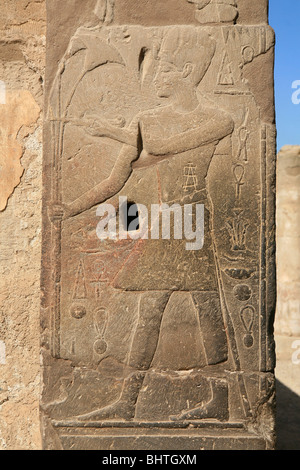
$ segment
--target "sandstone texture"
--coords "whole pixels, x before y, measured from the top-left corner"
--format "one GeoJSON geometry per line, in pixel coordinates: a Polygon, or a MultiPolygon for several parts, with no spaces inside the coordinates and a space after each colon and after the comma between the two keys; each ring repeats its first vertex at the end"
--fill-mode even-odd
{"type": "MultiPolygon", "coordinates": [[[[274,417],[275,407],[273,322],[275,306],[275,134],[273,88],[274,33],[267,23],[268,0],[83,0],[49,0],[0,0],[0,245],[0,449],[113,449],[185,450],[204,449],[272,449],[275,445],[274,417]],[[180,218],[197,211],[203,218],[204,240],[200,235],[194,239],[179,238],[180,218]],[[109,203],[117,215],[116,227],[110,219],[108,234],[117,231],[118,237],[99,241],[97,206],[109,203]],[[156,222],[168,220],[170,206],[175,204],[179,212],[170,217],[170,237],[162,237],[156,222]],[[139,225],[135,235],[125,219],[129,209],[138,209],[139,225]],[[145,224],[154,204],[160,210],[145,224]]],[[[299,272],[298,247],[299,148],[285,147],[278,156],[278,287],[277,332],[299,337],[299,272]]]]}
{"type": "Polygon", "coordinates": [[[1,82],[0,127],[1,144],[0,159],[0,355],[0,450],[22,449],[27,450],[41,448],[39,417],[40,373],[39,347],[40,279],[41,247],[42,137],[43,83],[44,75],[46,14],[44,1],[1,0],[0,35],[0,78],[1,82]]]}
{"type": "Polygon", "coordinates": [[[78,0],[48,0],[44,125],[41,351],[42,367],[41,418],[43,449],[139,449],[160,450],[231,449],[273,449],[275,445],[275,360],[273,330],[276,288],[275,269],[275,130],[273,88],[274,33],[267,23],[267,1],[229,0],[167,0],[163,1],[87,0],[84,10],[78,0]],[[138,216],[134,229],[128,222],[128,216],[138,216]],[[182,221],[191,221],[191,214],[200,215],[183,229],[182,221]],[[169,216],[170,232],[163,230],[169,216]],[[173,206],[174,218],[168,209],[173,206]]]}

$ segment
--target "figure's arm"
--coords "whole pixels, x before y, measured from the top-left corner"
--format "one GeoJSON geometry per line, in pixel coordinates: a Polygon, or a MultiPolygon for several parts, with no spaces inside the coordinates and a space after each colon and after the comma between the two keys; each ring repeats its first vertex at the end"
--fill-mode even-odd
{"type": "Polygon", "coordinates": [[[108,122],[101,122],[93,120],[74,120],[74,119],[69,122],[80,127],[84,127],[87,132],[91,135],[97,137],[107,137],[118,142],[131,146],[136,146],[136,133],[129,129],[120,128],[113,126],[108,122]]]}
{"type": "Polygon", "coordinates": [[[104,202],[113,196],[121,190],[127,181],[132,171],[132,164],[138,157],[138,149],[137,144],[135,147],[126,145],[124,145],[109,177],[104,180],[93,188],[85,193],[69,205],[66,210],[66,217],[69,217],[77,215],[95,206],[96,205],[104,202]]]}
{"type": "Polygon", "coordinates": [[[216,112],[205,124],[196,129],[191,130],[177,135],[164,140],[148,141],[148,144],[152,154],[158,156],[183,153],[183,152],[198,148],[202,146],[210,143],[219,141],[232,133],[234,129],[234,123],[229,114],[216,112]]]}
{"type": "MultiPolygon", "coordinates": [[[[131,144],[124,144],[120,152],[110,175],[100,183],[74,201],[65,208],[65,218],[72,217],[92,208],[93,207],[106,201],[118,193],[124,186],[132,172],[132,164],[139,156],[139,142],[140,138],[139,115],[134,119],[131,123],[126,132],[131,136],[131,144]]],[[[115,129],[119,131],[120,129],[115,129]]]]}

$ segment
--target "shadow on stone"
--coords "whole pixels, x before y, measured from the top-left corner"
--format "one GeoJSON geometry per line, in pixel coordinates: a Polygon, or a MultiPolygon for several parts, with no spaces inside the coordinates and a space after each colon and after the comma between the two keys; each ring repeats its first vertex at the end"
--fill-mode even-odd
{"type": "Polygon", "coordinates": [[[279,381],[277,380],[276,384],[277,390],[277,417],[276,421],[277,429],[277,450],[300,450],[300,396],[295,393],[279,381]]]}

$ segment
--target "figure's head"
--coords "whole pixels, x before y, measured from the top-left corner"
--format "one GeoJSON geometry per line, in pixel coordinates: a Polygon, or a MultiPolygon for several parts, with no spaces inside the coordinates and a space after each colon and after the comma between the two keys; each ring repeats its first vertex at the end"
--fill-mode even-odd
{"type": "Polygon", "coordinates": [[[159,64],[155,79],[158,96],[168,98],[183,88],[190,87],[196,88],[203,78],[207,71],[215,52],[215,41],[205,32],[193,26],[184,26],[180,27],[172,28],[166,33],[162,43],[159,55],[159,64]]]}

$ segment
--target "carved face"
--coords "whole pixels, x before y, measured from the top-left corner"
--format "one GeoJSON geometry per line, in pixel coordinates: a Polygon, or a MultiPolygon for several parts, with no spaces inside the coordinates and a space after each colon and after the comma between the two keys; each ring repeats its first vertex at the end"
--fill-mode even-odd
{"type": "Polygon", "coordinates": [[[179,92],[186,87],[187,83],[186,79],[189,73],[188,63],[183,70],[179,70],[174,64],[166,60],[161,59],[159,63],[156,75],[154,81],[156,88],[158,96],[162,98],[169,98],[175,95],[179,92]]]}

